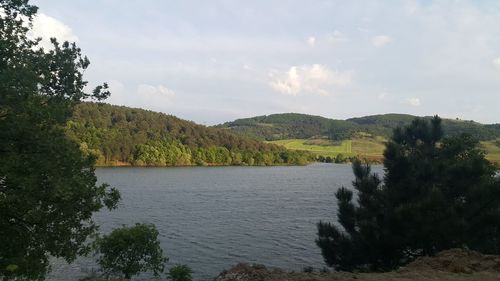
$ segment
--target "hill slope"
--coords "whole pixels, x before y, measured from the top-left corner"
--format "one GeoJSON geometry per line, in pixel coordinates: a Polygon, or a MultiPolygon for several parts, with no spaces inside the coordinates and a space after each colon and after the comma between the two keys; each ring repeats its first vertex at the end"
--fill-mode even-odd
{"type": "Polygon", "coordinates": [[[309,138],[309,137],[321,135],[328,131],[331,121],[330,119],[318,116],[309,115],[294,113],[286,113],[282,114],[274,114],[266,116],[259,116],[250,118],[240,119],[215,126],[221,128],[229,128],[238,133],[261,139],[270,140],[296,138],[309,138]]]}
{"type": "MultiPolygon", "coordinates": [[[[275,114],[250,118],[240,119],[215,126],[221,128],[226,128],[239,133],[257,138],[268,140],[295,139],[302,139],[322,137],[327,137],[334,140],[348,139],[360,133],[368,133],[375,136],[390,137],[394,128],[409,124],[416,116],[404,114],[391,114],[375,115],[356,118],[352,118],[345,120],[336,120],[312,115],[292,113],[285,113],[283,114],[275,114]]],[[[490,140],[500,137],[500,127],[498,124],[486,125],[471,121],[466,121],[447,119],[443,119],[445,135],[451,136],[463,133],[468,133],[474,136],[480,140],[490,140]]]]}
{"type": "Polygon", "coordinates": [[[83,151],[96,156],[98,165],[124,165],[173,166],[196,165],[265,165],[288,164],[305,164],[313,158],[310,153],[290,151],[279,145],[267,144],[257,140],[242,136],[226,130],[203,126],[170,115],[139,109],[100,103],[82,103],[77,106],[73,115],[67,126],[67,135],[79,143],[83,151]]]}

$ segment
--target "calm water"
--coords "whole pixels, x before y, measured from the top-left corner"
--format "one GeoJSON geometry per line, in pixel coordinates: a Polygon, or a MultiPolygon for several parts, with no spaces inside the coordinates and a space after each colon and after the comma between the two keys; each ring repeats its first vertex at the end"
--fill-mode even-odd
{"type": "MultiPolygon", "coordinates": [[[[179,263],[190,265],[194,271],[195,280],[209,280],[225,269],[240,262],[257,263],[298,271],[307,266],[322,268],[324,264],[319,250],[314,242],[316,235],[316,223],[320,220],[334,220],[336,211],[334,192],[343,185],[349,187],[353,177],[350,165],[315,164],[303,167],[210,167],[188,168],[104,168],[96,170],[99,180],[117,187],[123,196],[118,210],[96,214],[96,220],[105,234],[113,228],[138,222],[155,224],[159,230],[161,243],[164,252],[170,259],[168,266],[179,263]]],[[[60,261],[55,261],[50,280],[76,280],[96,268],[91,259],[81,259],[70,266],[60,261]]],[[[147,275],[143,275],[135,280],[149,279],[147,275]]],[[[378,172],[382,167],[374,167],[378,172]]]]}

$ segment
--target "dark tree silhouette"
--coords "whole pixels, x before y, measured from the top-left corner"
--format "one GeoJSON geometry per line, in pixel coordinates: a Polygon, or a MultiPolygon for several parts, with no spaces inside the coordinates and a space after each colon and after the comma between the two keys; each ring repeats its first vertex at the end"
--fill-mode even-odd
{"type": "Polygon", "coordinates": [[[97,228],[92,219],[92,214],[105,206],[114,208],[119,198],[118,192],[103,185],[97,185],[94,173],[94,159],[81,153],[78,145],[65,136],[64,127],[73,110],[74,105],[86,98],[102,99],[110,95],[105,84],[96,88],[92,93],[85,93],[83,89],[87,83],[82,77],[82,72],[90,64],[76,45],[65,42],[61,44],[52,38],[53,49],[45,51],[39,47],[39,40],[30,40],[28,34],[31,28],[31,21],[38,8],[28,4],[28,0],[1,0],[0,5],[2,12],[0,16],[0,235],[0,279],[14,279],[18,280],[35,279],[43,280],[48,270],[48,256],[62,257],[71,263],[77,255],[87,253],[90,248],[84,242],[97,228]]]}
{"type": "Polygon", "coordinates": [[[378,271],[389,270],[406,263],[421,255],[432,255],[441,250],[465,246],[486,253],[500,253],[500,182],[495,176],[495,167],[484,158],[484,154],[478,147],[478,142],[467,135],[443,139],[443,132],[440,118],[436,116],[429,121],[424,119],[415,119],[408,127],[396,129],[384,152],[384,179],[371,172],[370,166],[357,161],[352,164],[355,177],[353,184],[356,193],[344,187],[335,192],[338,203],[338,221],[340,225],[323,222],[318,223],[318,238],[316,242],[321,249],[325,262],[339,270],[351,271],[356,270],[378,271]]]}

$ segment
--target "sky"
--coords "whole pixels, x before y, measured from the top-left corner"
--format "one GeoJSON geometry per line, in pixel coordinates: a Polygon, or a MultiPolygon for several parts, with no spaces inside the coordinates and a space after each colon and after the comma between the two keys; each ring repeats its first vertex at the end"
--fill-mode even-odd
{"type": "Polygon", "coordinates": [[[325,1],[259,0],[247,1],[225,0],[174,1],[158,0],[127,1],[119,0],[37,0],[31,2],[40,7],[32,33],[47,39],[51,37],[76,42],[92,63],[84,74],[91,86],[107,81],[112,93],[108,103],[143,108],[175,115],[201,124],[212,125],[240,118],[288,112],[304,113],[339,119],[386,113],[404,113],[424,116],[437,114],[443,117],[477,121],[484,123],[500,123],[500,0],[409,0],[379,1],[375,0],[325,1]]]}

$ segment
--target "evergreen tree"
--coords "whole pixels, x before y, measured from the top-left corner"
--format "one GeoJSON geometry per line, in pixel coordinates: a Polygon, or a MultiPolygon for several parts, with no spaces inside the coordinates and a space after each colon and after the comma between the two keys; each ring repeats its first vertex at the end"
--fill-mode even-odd
{"type": "Polygon", "coordinates": [[[354,179],[353,183],[357,199],[354,203],[354,192],[343,187],[336,192],[338,204],[338,221],[340,225],[323,222],[318,223],[318,238],[316,242],[321,249],[325,262],[339,270],[389,270],[413,260],[417,256],[432,255],[441,250],[464,246],[486,253],[500,253],[500,182],[495,176],[495,167],[484,158],[484,154],[478,147],[478,142],[469,136],[465,135],[443,139],[443,132],[440,118],[436,116],[432,120],[416,119],[408,127],[395,129],[393,136],[387,144],[384,154],[384,175],[383,180],[376,174],[371,172],[371,167],[356,160],[353,164],[354,179]]]}

